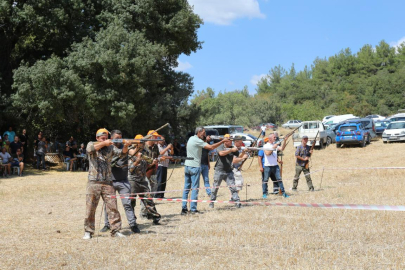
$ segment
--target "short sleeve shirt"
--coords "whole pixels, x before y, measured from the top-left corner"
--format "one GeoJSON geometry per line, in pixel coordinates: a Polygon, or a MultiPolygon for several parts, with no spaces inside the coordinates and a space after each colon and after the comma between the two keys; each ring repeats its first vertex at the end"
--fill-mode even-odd
{"type": "Polygon", "coordinates": [[[10,154],[7,152],[3,154],[4,153],[0,152],[0,156],[2,159],[3,164],[4,164],[8,163],[10,158],[11,158],[10,154]]]}
{"type": "Polygon", "coordinates": [[[93,142],[89,142],[86,148],[88,154],[89,164],[89,168],[88,181],[112,181],[111,163],[113,156],[118,156],[123,157],[122,150],[113,145],[103,147],[97,151],[95,150],[93,142]]]}
{"type": "MultiPolygon", "coordinates": [[[[298,146],[295,153],[295,156],[299,156],[303,158],[308,157],[310,157],[310,152],[309,154],[310,148],[310,146],[305,146],[305,148],[302,144],[298,146]]],[[[304,167],[306,165],[306,161],[304,161],[297,159],[296,161],[296,165],[304,167]]]]}
{"type": "Polygon", "coordinates": [[[263,150],[259,150],[258,155],[260,158],[261,156],[262,166],[264,166],[264,151],[263,150]]]}
{"type": "MultiPolygon", "coordinates": [[[[233,166],[232,165],[233,158],[239,156],[239,152],[231,152],[231,153],[225,156],[219,156],[218,160],[215,166],[215,170],[216,170],[228,173],[232,171],[233,166]]],[[[223,151],[224,151],[224,147],[222,144],[219,148],[218,146],[218,152],[223,151]]]]}
{"type": "Polygon", "coordinates": [[[187,145],[187,157],[190,157],[194,159],[192,160],[186,160],[185,162],[185,166],[196,167],[201,167],[201,163],[202,149],[208,144],[202,140],[196,135],[193,136],[189,138],[187,145]]]}
{"type": "MultiPolygon", "coordinates": [[[[267,166],[276,166],[278,165],[277,160],[277,148],[273,150],[271,155],[264,155],[264,165],[267,166]]],[[[273,144],[268,143],[264,146],[268,148],[273,148],[273,144]]]]}

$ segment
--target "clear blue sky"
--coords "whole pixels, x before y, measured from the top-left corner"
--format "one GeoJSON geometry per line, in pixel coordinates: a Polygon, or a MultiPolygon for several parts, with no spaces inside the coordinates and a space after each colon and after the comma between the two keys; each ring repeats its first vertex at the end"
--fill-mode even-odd
{"type": "Polygon", "coordinates": [[[355,54],[364,44],[377,45],[382,39],[393,46],[405,41],[405,1],[351,0],[286,1],[260,0],[188,0],[190,4],[194,6],[194,11],[202,17],[204,22],[198,33],[199,40],[204,42],[202,49],[188,56],[184,55],[180,56],[178,69],[187,72],[194,77],[195,91],[212,87],[216,92],[240,89],[247,85],[251,94],[255,94],[256,87],[255,83],[259,77],[267,74],[272,67],[279,65],[288,70],[294,62],[297,71],[302,70],[306,65],[311,66],[316,57],[328,57],[338,53],[341,49],[350,48],[355,54]]]}

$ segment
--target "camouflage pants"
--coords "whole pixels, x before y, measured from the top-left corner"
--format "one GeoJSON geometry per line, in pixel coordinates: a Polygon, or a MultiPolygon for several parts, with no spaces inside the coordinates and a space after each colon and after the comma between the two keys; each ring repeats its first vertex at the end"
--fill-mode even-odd
{"type": "MultiPolygon", "coordinates": [[[[151,192],[151,184],[148,178],[146,177],[141,178],[137,177],[130,177],[129,180],[131,187],[131,196],[135,197],[137,196],[132,194],[136,193],[142,193],[151,192]]],[[[152,219],[158,221],[160,220],[161,216],[157,211],[155,205],[154,201],[149,199],[143,199],[141,205],[141,211],[140,215],[149,219],[152,219]]],[[[154,197],[150,194],[139,194],[138,196],[144,198],[142,197],[147,197],[149,198],[154,197]]],[[[131,205],[134,209],[136,204],[136,199],[131,199],[131,205]]]]}
{"type": "Polygon", "coordinates": [[[293,183],[293,189],[297,189],[299,179],[301,172],[303,172],[305,176],[307,183],[309,189],[313,188],[313,186],[311,178],[309,169],[305,169],[305,167],[299,166],[297,164],[296,168],[296,172],[293,183]]]}
{"type": "Polygon", "coordinates": [[[226,183],[231,193],[232,197],[232,201],[239,202],[240,200],[237,189],[236,190],[235,183],[235,179],[234,174],[232,171],[228,173],[223,171],[215,170],[214,175],[214,179],[212,191],[211,196],[211,201],[215,201],[217,197],[218,189],[220,187],[222,180],[226,181],[226,183]]]}
{"type": "Polygon", "coordinates": [[[115,191],[113,187],[111,182],[106,182],[88,181],[87,187],[86,198],[86,214],[84,222],[84,227],[85,231],[94,234],[95,230],[95,214],[98,203],[101,196],[106,206],[108,217],[112,235],[121,229],[121,218],[117,208],[117,202],[116,198],[111,198],[107,195],[115,195],[115,191]]]}

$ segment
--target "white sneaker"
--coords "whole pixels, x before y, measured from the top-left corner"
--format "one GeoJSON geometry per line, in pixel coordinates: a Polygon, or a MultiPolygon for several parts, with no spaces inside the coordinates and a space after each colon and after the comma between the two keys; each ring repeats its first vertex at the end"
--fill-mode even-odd
{"type": "Polygon", "coordinates": [[[113,235],[111,236],[114,237],[126,238],[126,236],[120,232],[119,231],[117,232],[113,235]]]}
{"type": "Polygon", "coordinates": [[[84,240],[88,240],[92,238],[92,236],[90,232],[85,232],[84,236],[83,237],[84,240]]]}

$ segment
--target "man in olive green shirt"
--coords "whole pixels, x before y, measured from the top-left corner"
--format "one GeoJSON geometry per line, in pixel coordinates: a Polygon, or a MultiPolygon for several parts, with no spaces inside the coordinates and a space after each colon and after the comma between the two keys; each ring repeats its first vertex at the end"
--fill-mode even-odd
{"type": "MultiPolygon", "coordinates": [[[[225,142],[229,142],[229,139],[225,139],[217,143],[211,145],[204,142],[205,134],[205,129],[202,127],[197,127],[195,131],[195,135],[191,137],[188,141],[187,146],[187,158],[194,158],[191,160],[185,160],[185,182],[182,199],[187,201],[190,188],[192,189],[191,200],[198,200],[198,192],[200,176],[201,168],[201,161],[202,149],[212,150],[216,148],[225,142]]],[[[190,209],[191,213],[198,213],[197,208],[197,202],[190,202],[190,209]]],[[[185,215],[188,213],[187,206],[187,202],[183,200],[181,215],[185,215]]]]}

